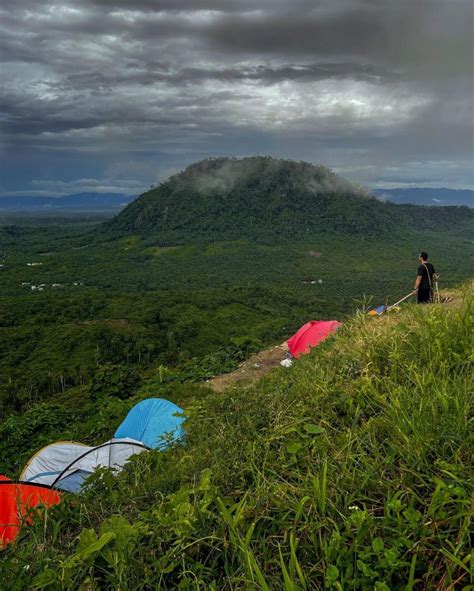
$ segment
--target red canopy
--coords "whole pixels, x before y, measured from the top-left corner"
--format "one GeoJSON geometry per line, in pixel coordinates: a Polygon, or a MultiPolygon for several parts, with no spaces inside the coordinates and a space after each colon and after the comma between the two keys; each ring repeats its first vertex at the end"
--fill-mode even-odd
{"type": "Polygon", "coordinates": [[[339,327],[343,325],[336,320],[326,321],[315,321],[313,320],[302,326],[287,342],[291,355],[296,358],[303,354],[307,354],[311,348],[317,345],[326,338],[339,327]]]}
{"type": "Polygon", "coordinates": [[[15,539],[19,532],[23,517],[29,513],[31,509],[39,505],[47,507],[60,502],[60,494],[56,491],[44,486],[31,484],[15,483],[4,476],[0,475],[0,548],[7,543],[15,539]]]}

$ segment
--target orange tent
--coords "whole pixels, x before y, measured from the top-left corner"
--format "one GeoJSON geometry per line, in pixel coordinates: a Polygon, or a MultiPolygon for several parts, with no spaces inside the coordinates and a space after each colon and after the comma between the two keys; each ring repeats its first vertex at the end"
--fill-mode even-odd
{"type": "Polygon", "coordinates": [[[0,547],[15,539],[19,532],[22,522],[25,517],[29,518],[33,508],[41,506],[46,507],[59,503],[61,498],[60,493],[48,487],[32,484],[16,483],[4,476],[0,475],[0,547]]]}

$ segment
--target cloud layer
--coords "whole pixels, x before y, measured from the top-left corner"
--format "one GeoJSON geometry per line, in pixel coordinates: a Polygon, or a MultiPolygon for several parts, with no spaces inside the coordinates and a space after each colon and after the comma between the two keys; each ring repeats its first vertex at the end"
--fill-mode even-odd
{"type": "Polygon", "coordinates": [[[473,5],[471,0],[428,0],[388,2],[369,0],[116,0],[50,1],[4,0],[0,13],[0,53],[3,58],[1,102],[3,165],[0,192],[34,190],[38,182],[67,184],[86,178],[115,190],[122,180],[134,179],[143,187],[195,160],[211,155],[269,154],[323,163],[355,180],[381,186],[393,184],[430,184],[473,187],[473,5]]]}

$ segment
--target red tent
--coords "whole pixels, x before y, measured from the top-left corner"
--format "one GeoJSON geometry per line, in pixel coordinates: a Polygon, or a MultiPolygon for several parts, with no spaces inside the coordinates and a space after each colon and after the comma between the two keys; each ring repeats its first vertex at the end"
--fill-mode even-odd
{"type": "Polygon", "coordinates": [[[339,322],[334,320],[329,321],[311,321],[302,326],[287,342],[289,351],[293,357],[298,358],[300,355],[309,353],[310,348],[316,346],[338,328],[343,325],[339,322]]]}
{"type": "Polygon", "coordinates": [[[60,502],[60,494],[56,491],[44,486],[32,484],[17,483],[12,481],[4,476],[0,475],[0,548],[9,542],[15,539],[19,532],[23,517],[30,513],[31,509],[39,505],[47,507],[60,502]]]}

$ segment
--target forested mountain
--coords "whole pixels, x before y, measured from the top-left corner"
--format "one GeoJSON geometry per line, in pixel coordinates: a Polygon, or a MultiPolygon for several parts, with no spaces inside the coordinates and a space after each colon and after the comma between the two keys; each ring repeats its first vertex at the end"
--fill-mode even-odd
{"type": "Polygon", "coordinates": [[[144,398],[164,398],[178,404],[186,414],[186,446],[137,456],[118,477],[105,469],[92,476],[82,496],[64,493],[62,502],[31,528],[23,528],[15,543],[1,551],[0,580],[9,580],[12,591],[27,589],[195,589],[257,588],[256,571],[261,589],[300,588],[402,589],[408,580],[426,582],[426,588],[461,579],[470,548],[465,518],[468,496],[465,468],[470,369],[466,363],[472,338],[472,294],[456,295],[456,306],[409,306],[392,316],[376,318],[360,313],[375,305],[394,302],[412,289],[419,249],[428,249],[444,290],[473,276],[472,241],[473,209],[386,204],[323,168],[296,162],[252,158],[241,160],[210,160],[198,163],[141,197],[110,222],[42,216],[13,220],[0,229],[0,473],[16,479],[29,458],[44,446],[64,439],[94,445],[107,441],[133,405],[144,398]],[[309,319],[335,319],[345,324],[337,335],[287,372],[279,369],[260,383],[217,393],[206,387],[213,376],[239,370],[239,363],[260,349],[273,350],[309,319]],[[435,537],[441,540],[440,551],[432,550],[435,537]]]}
{"type": "Polygon", "coordinates": [[[220,158],[203,160],[188,167],[159,186],[143,194],[106,225],[109,229],[119,233],[154,234],[163,242],[189,243],[195,241],[208,241],[239,238],[292,239],[323,233],[377,235],[388,234],[409,229],[439,229],[446,230],[473,225],[474,213],[470,209],[457,207],[438,209],[405,205],[399,206],[376,199],[368,190],[354,185],[322,166],[316,166],[308,163],[274,159],[269,157],[250,157],[241,159],[220,158]]]}

